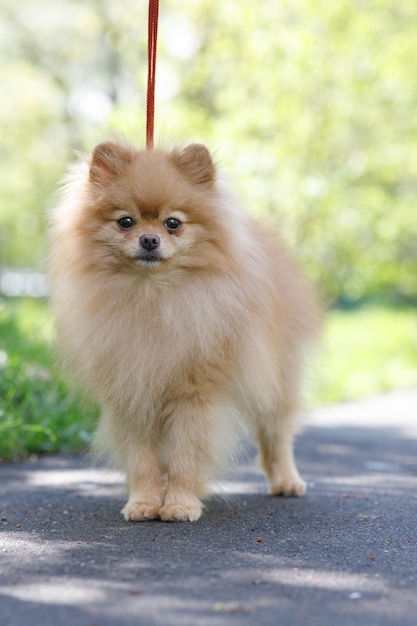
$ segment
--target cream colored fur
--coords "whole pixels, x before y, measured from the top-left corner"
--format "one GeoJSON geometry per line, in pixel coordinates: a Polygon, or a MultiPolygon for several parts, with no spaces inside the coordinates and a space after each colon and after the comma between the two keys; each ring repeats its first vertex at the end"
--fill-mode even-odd
{"type": "Polygon", "coordinates": [[[316,332],[318,316],[315,298],[278,237],[241,212],[232,196],[222,188],[208,150],[196,143],[182,151],[138,151],[126,144],[108,142],[98,145],[89,161],[76,164],[68,176],[60,203],[51,216],[51,298],[56,317],[62,355],[82,385],[96,396],[103,409],[95,444],[111,456],[126,472],[130,498],[123,510],[126,520],[160,519],[170,521],[199,519],[210,476],[230,458],[239,430],[238,421],[241,417],[250,425],[260,448],[261,458],[273,495],[302,495],[306,489],[293,460],[293,438],[298,428],[299,389],[304,349],[316,332]],[[146,260],[139,239],[150,234],[158,239],[157,259],[146,260]],[[165,221],[169,218],[179,219],[180,228],[169,233],[165,221]],[[122,229],[118,221],[126,216],[135,221],[131,228],[122,229]]]}

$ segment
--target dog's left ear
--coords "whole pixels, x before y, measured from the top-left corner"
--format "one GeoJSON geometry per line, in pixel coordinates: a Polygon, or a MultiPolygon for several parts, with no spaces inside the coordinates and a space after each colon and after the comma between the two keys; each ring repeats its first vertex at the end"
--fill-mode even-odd
{"type": "Polygon", "coordinates": [[[207,148],[201,144],[191,144],[185,148],[181,153],[173,153],[175,163],[179,170],[193,183],[197,185],[210,185],[214,182],[216,175],[216,170],[209,152],[207,148]]]}
{"type": "Polygon", "coordinates": [[[91,157],[89,175],[90,181],[101,186],[108,184],[113,179],[122,172],[131,160],[131,152],[127,147],[111,141],[107,141],[97,145],[94,150],[91,157]]]}

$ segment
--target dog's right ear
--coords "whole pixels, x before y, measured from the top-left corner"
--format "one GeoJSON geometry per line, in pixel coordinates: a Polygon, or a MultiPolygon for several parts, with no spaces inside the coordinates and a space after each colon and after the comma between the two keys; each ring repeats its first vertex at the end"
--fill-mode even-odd
{"type": "Polygon", "coordinates": [[[89,177],[90,181],[99,186],[105,186],[122,172],[131,160],[131,151],[127,148],[119,144],[109,141],[98,144],[95,148],[92,154],[90,162],[89,177]]]}

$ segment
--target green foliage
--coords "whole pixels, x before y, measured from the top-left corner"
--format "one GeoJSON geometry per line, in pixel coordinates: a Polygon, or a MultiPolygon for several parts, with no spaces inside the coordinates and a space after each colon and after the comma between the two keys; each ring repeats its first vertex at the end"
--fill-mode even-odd
{"type": "Polygon", "coordinates": [[[396,388],[417,386],[417,309],[397,310],[379,307],[366,307],[351,311],[333,311],[329,316],[324,328],[323,347],[313,368],[310,393],[315,404],[338,402],[357,399],[370,394],[383,392],[396,388]]]}
{"type": "MultiPolygon", "coordinates": [[[[156,133],[163,139],[178,141],[206,141],[215,151],[221,165],[231,173],[249,210],[268,216],[280,229],[329,301],[354,301],[368,294],[410,300],[417,294],[417,270],[415,202],[417,183],[417,118],[414,113],[417,96],[417,3],[407,0],[336,0],[329,2],[310,0],[228,0],[168,0],[162,3],[157,75],[156,133]]],[[[0,103],[2,134],[0,181],[0,265],[40,266],[45,250],[43,210],[54,202],[56,184],[73,149],[90,150],[95,143],[116,130],[142,145],[144,136],[146,68],[146,2],[99,0],[18,1],[4,0],[0,6],[0,80],[6,97],[0,103]]]]}
{"type": "Polygon", "coordinates": [[[13,302],[0,302],[0,458],[13,458],[24,454],[61,451],[74,452],[83,449],[90,441],[95,415],[91,408],[85,409],[79,399],[69,392],[54,366],[51,345],[51,322],[44,304],[39,301],[24,300],[13,302]]]}
{"type": "Polygon", "coordinates": [[[227,154],[244,196],[250,206],[270,215],[293,245],[310,273],[323,288],[328,298],[354,300],[365,294],[387,292],[410,297],[417,292],[417,221],[413,218],[417,171],[416,144],[417,119],[412,113],[417,92],[416,52],[417,30],[417,5],[406,0],[358,2],[343,0],[327,3],[306,0],[302,2],[277,2],[273,0],[257,3],[248,1],[222,3],[211,15],[209,3],[197,3],[203,8],[199,18],[204,36],[201,55],[194,58],[184,71],[181,106],[188,110],[192,120],[195,111],[206,117],[206,135],[213,144],[222,146],[221,155],[227,154]]]}

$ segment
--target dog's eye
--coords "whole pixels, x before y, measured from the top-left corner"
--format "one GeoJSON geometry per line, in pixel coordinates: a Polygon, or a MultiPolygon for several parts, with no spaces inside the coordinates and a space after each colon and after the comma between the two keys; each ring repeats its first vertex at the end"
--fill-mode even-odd
{"type": "Polygon", "coordinates": [[[128,216],[119,219],[118,222],[119,226],[124,230],[130,229],[131,228],[135,225],[135,220],[132,218],[128,216]]]}
{"type": "Polygon", "coordinates": [[[165,221],[165,225],[167,229],[169,232],[173,232],[179,229],[181,225],[181,221],[175,218],[170,217],[165,221]]]}

